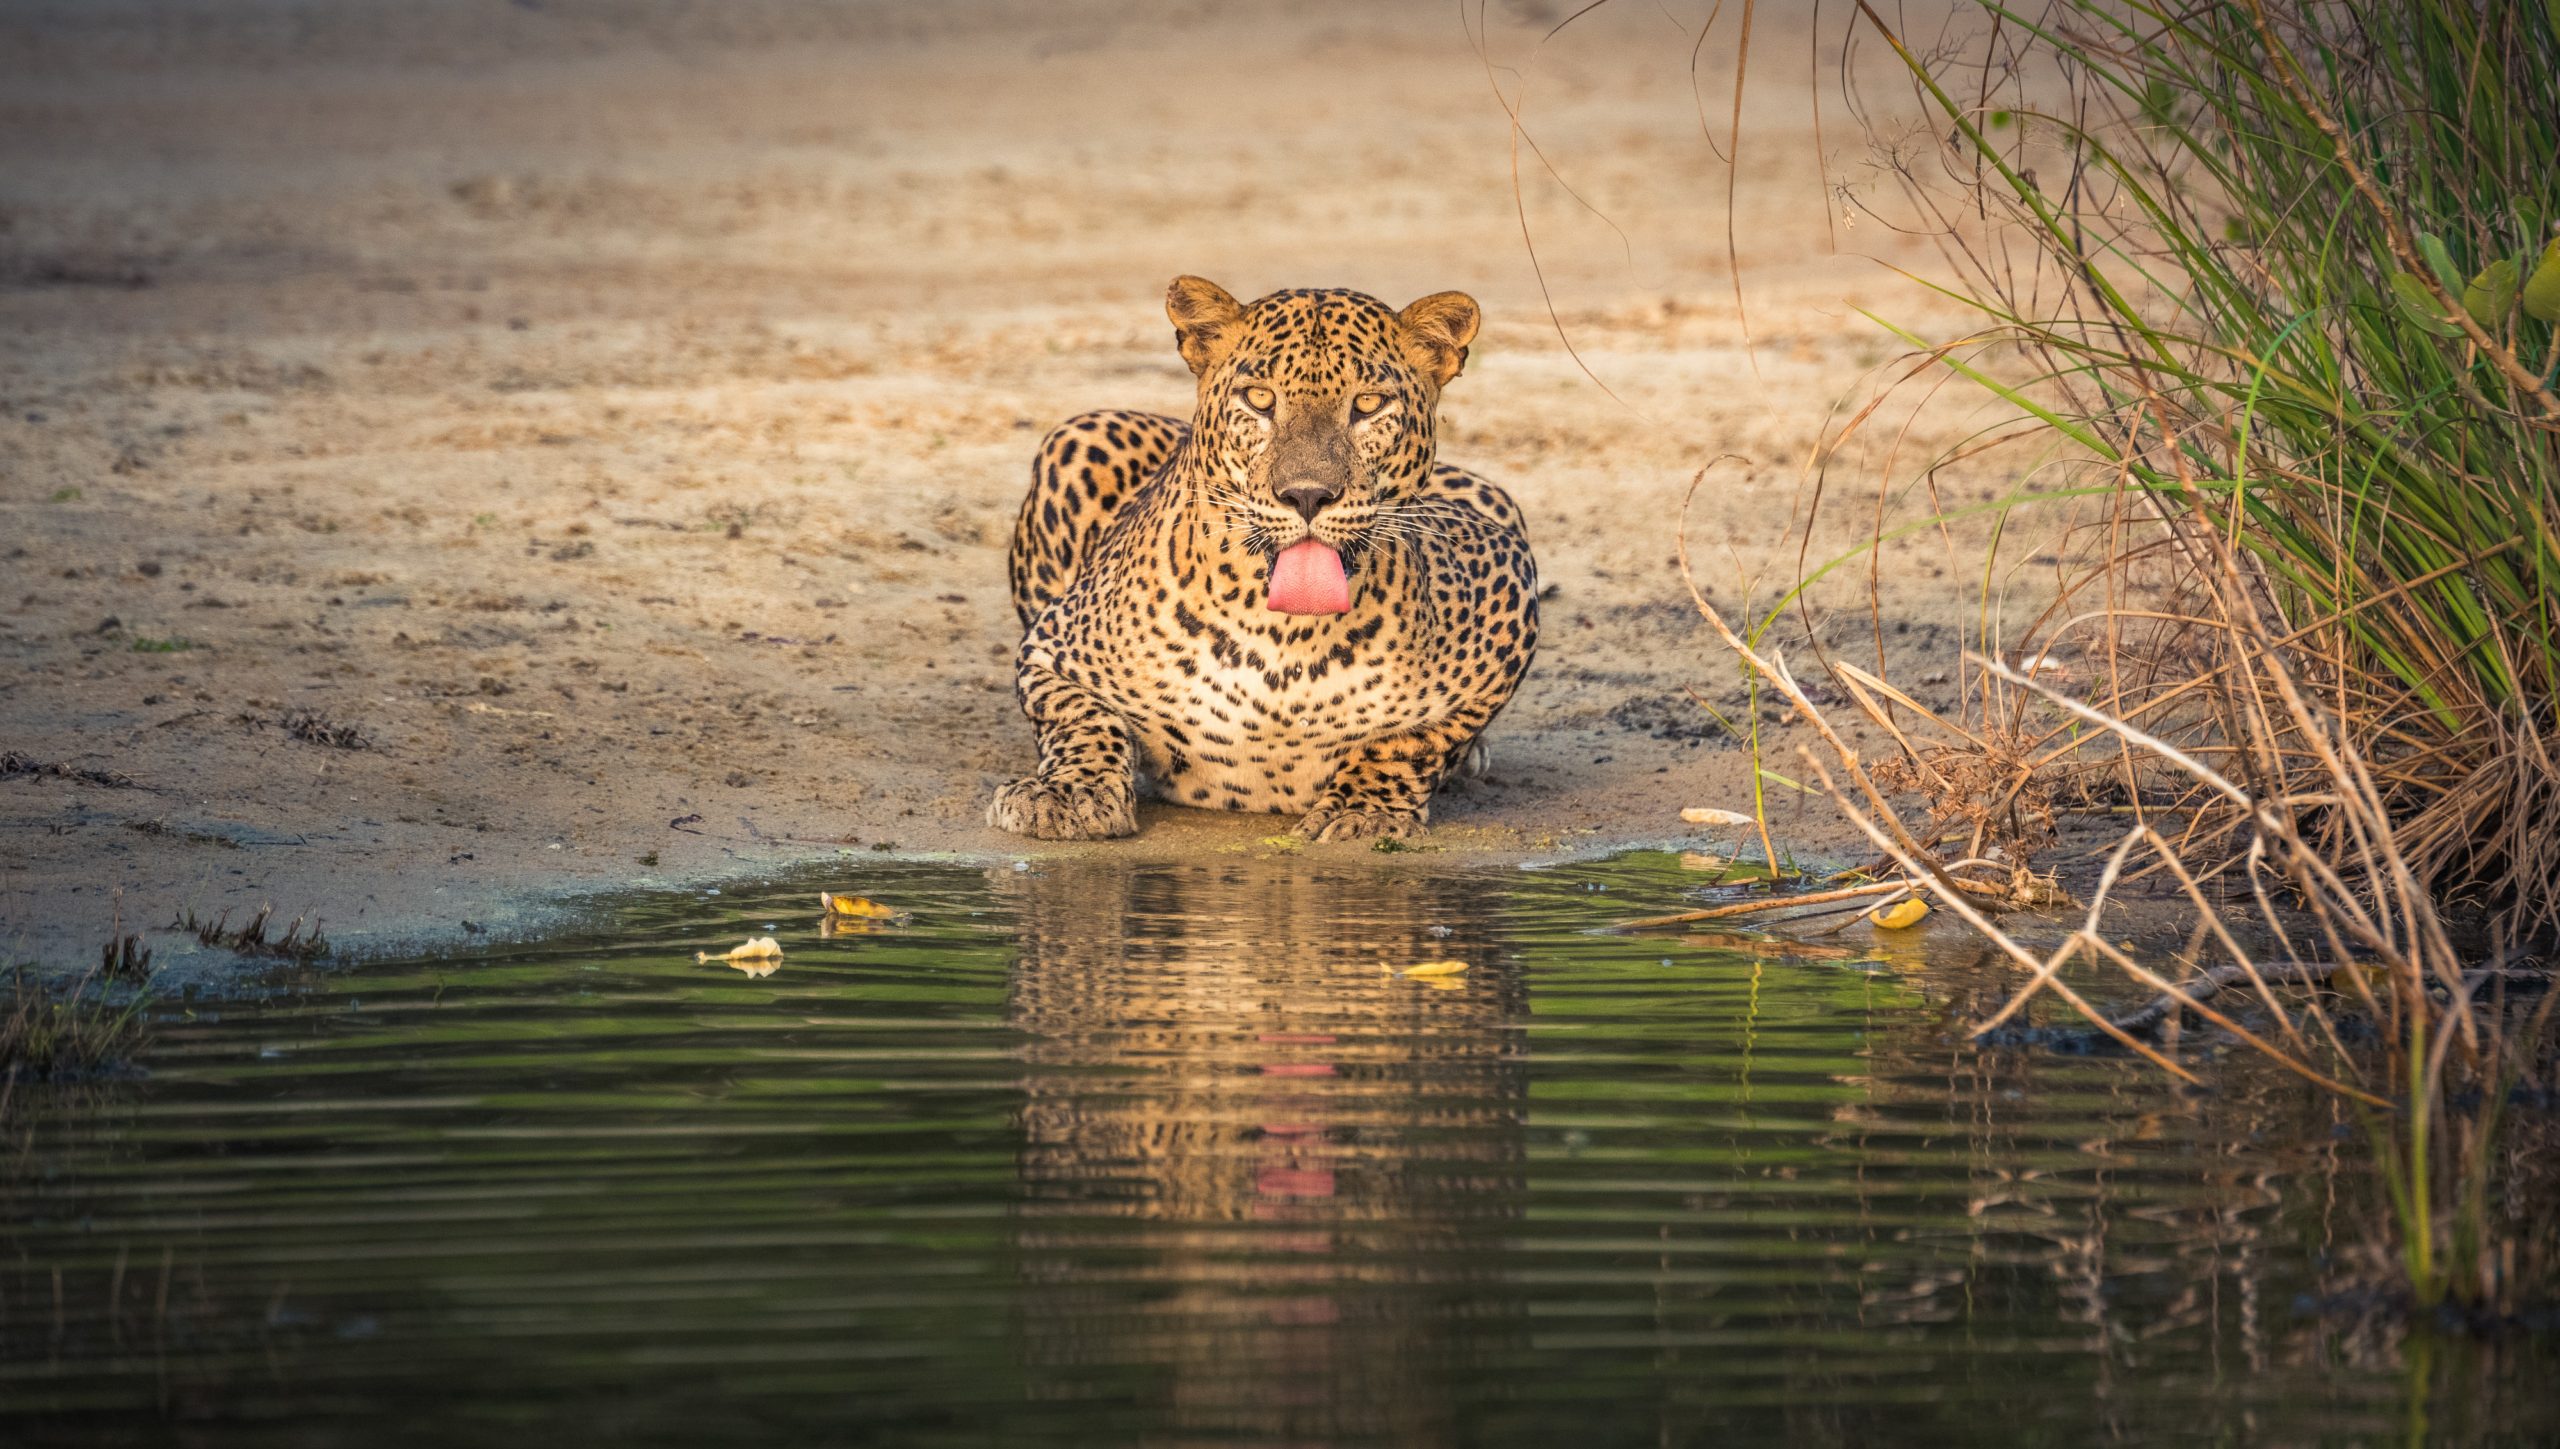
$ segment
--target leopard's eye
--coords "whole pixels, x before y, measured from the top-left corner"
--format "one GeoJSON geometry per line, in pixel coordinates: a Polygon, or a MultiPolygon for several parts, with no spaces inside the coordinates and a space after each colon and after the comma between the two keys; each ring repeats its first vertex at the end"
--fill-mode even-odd
{"type": "Polygon", "coordinates": [[[1385,399],[1381,393],[1367,392],[1355,396],[1351,403],[1355,415],[1365,416],[1373,414],[1383,407],[1385,399]]]}
{"type": "Polygon", "coordinates": [[[1248,406],[1257,411],[1266,413],[1270,412],[1276,401],[1276,396],[1272,389],[1264,386],[1254,385],[1243,389],[1243,397],[1248,406]]]}

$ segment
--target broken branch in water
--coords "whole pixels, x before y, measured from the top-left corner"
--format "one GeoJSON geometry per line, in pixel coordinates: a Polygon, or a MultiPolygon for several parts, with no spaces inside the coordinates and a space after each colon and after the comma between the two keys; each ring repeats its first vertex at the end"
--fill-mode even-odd
{"type": "MultiPolygon", "coordinates": [[[[2253,981],[2253,969],[2232,965],[2217,967],[2164,993],[2137,1010],[2114,1017],[2113,1024],[2126,1032],[2147,1033],[2159,1027],[2180,1007],[2199,1005],[2235,984],[2253,981]]],[[[2254,968],[2254,980],[2268,983],[2312,984],[2328,982],[2341,968],[2333,963],[2289,961],[2257,964],[2254,968]]],[[[2553,979],[2541,971],[2505,965],[2494,965],[2464,973],[2466,989],[2497,982],[2528,990],[2549,989],[2553,979]]]]}
{"type": "Polygon", "coordinates": [[[2113,1025],[2122,1032],[2147,1034],[2156,1030],[2182,1008],[2208,1001],[2232,985],[2254,981],[2268,983],[2315,983],[2327,981],[2338,969],[2334,964],[2303,962],[2260,963],[2253,970],[2236,965],[2219,966],[2166,992],[2139,1009],[2112,1018],[2113,1025]]]}
{"type": "Polygon", "coordinates": [[[1906,882],[1893,880],[1831,890],[1741,901],[1723,905],[1613,923],[1611,930],[1632,930],[1812,905],[1897,892],[1907,889],[1906,882]]]}
{"type": "MultiPolygon", "coordinates": [[[[1897,879],[1779,897],[1752,899],[1699,909],[1613,923],[1610,930],[1633,930],[1811,906],[1869,897],[1915,892],[1923,888],[1916,880],[1897,879]]],[[[2006,882],[1986,882],[1950,876],[1953,884],[1995,909],[2020,909],[2055,904],[2060,896],[2049,881],[2021,870],[2006,882]]]]}

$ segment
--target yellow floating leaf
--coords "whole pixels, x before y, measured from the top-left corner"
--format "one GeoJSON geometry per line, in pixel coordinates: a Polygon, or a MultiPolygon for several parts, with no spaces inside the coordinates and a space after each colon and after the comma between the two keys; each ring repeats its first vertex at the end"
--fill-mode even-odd
{"type": "Polygon", "coordinates": [[[1455,958],[1425,962],[1406,968],[1397,974],[1411,978],[1429,978],[1454,976],[1470,970],[1470,963],[1455,958]]]}
{"type": "Polygon", "coordinates": [[[902,914],[895,909],[863,897],[820,891],[819,898],[823,909],[832,915],[867,919],[892,919],[902,914]]]}
{"type": "Polygon", "coordinates": [[[776,938],[768,936],[750,939],[728,952],[715,955],[707,952],[696,952],[697,963],[721,962],[730,963],[776,959],[784,954],[776,938]]]}
{"type": "Polygon", "coordinates": [[[1877,926],[1889,929],[1905,929],[1916,925],[1928,915],[1929,908],[1925,901],[1913,896],[1870,913],[1870,918],[1877,926]]]}
{"type": "Polygon", "coordinates": [[[1680,817],[1685,823],[1696,825],[1745,825],[1753,823],[1754,817],[1745,813],[1709,807],[1686,807],[1681,810],[1680,817]]]}

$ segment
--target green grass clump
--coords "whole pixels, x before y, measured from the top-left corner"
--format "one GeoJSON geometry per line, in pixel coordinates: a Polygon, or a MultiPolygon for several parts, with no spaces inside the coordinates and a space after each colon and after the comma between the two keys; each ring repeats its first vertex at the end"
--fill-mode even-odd
{"type": "Polygon", "coordinates": [[[0,1102],[5,1102],[19,1084],[79,1082],[131,1063],[148,1036],[143,1009],[146,990],[113,992],[102,973],[88,973],[67,984],[47,983],[23,967],[13,971],[5,1013],[0,1015],[0,1102]]]}
{"type": "MultiPolygon", "coordinates": [[[[2439,897],[2492,904],[2511,939],[2560,927],[2560,723],[2560,392],[2560,12],[2543,0],[2417,0],[2373,7],[2230,0],[2179,6],[2076,0],[2021,8],[1984,0],[1990,39],[1964,60],[1901,52],[1952,156],[1947,171],[1997,239],[1951,248],[1962,276],[1954,295],[1982,310],[1990,333],[1942,346],[1939,356],[2060,428],[2132,498],[2137,529],[2082,586],[2127,583],[2131,563],[2182,568],[2196,602],[2167,620],[2200,667],[2151,674],[2197,718],[2255,707],[2243,697],[2203,710],[2197,681],[2229,680],[2247,616],[2345,727],[2390,807],[2402,854],[2439,897]],[[2230,573],[2203,565],[2199,539],[2224,540],[2243,565],[2230,573]],[[2010,375],[1987,342],[2021,347],[2036,374],[2010,375]]],[[[2270,796],[2300,758],[2283,742],[2238,764],[2270,796]]],[[[2122,645],[2126,610],[2097,610],[2122,645]]],[[[2178,713],[2166,701],[2136,703],[2157,722],[2178,713]]]]}
{"type": "Polygon", "coordinates": [[[2272,925],[2280,896],[2313,922],[2285,962],[2235,964],[2268,1004],[2270,981],[2314,971],[2382,1044],[2351,1043],[2314,996],[2277,1041],[2246,1038],[2352,1105],[2372,1129],[2405,1286],[2417,1303],[2512,1304],[2520,1286],[2496,1225],[2515,1216],[2492,1169],[2509,1089],[2553,1070],[2548,976],[2508,968],[2560,924],[2560,355],[2560,4],[2552,0],[2204,0],[2173,6],[2138,0],[1979,1],[1983,28],[1913,49],[1878,10],[1858,0],[1859,24],[1902,58],[1929,144],[1888,155],[1923,226],[1937,232],[1958,275],[1943,291],[1980,313],[1983,329],[1945,343],[1894,330],[2067,438],[2090,475],[2046,496],[2111,500],[2096,547],[2014,657],[2083,656],[2103,663],[2087,704],[1989,659],[1970,743],[2023,783],[2054,765],[2112,773],[2137,822],[2109,866],[2177,879],[2209,920],[2215,891],[2245,894],[2272,925]],[[2447,907],[2484,907],[2492,949],[2458,948],[2447,907]]]}

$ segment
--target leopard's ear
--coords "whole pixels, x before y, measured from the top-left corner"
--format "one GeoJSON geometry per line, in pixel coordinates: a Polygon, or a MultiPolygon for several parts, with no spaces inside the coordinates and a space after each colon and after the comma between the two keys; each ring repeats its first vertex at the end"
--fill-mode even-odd
{"type": "Polygon", "coordinates": [[[1398,315],[1405,331],[1405,347],[1408,358],[1440,387],[1459,376],[1481,322],[1481,310],[1473,298],[1461,292],[1450,291],[1431,294],[1410,304],[1398,315]]]}
{"type": "Polygon", "coordinates": [[[1174,325],[1178,350],[1196,376],[1203,376],[1227,353],[1242,330],[1245,309],[1226,290],[1200,277],[1185,274],[1174,279],[1167,292],[1166,309],[1174,325]]]}

